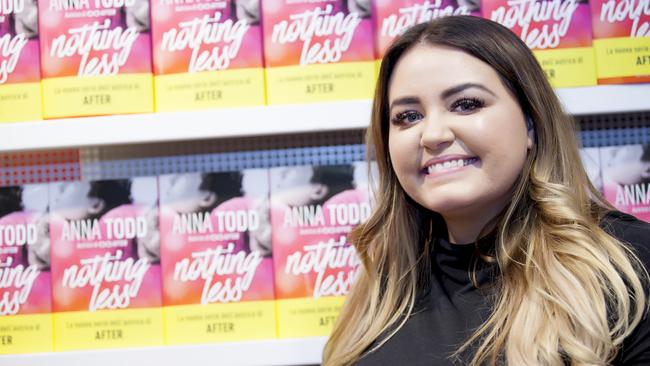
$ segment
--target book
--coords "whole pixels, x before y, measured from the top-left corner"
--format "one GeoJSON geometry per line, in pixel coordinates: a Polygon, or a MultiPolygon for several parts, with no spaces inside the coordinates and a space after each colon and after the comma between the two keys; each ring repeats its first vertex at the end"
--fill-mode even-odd
{"type": "Polygon", "coordinates": [[[308,103],[337,100],[368,99],[372,97],[375,79],[372,23],[370,2],[366,0],[328,0],[320,2],[309,0],[288,1],[284,0],[262,0],[262,10],[266,74],[267,103],[271,105],[282,104],[308,103]]]}
{"type": "Polygon", "coordinates": [[[650,144],[635,144],[622,146],[604,147],[600,149],[604,195],[607,200],[620,211],[633,215],[642,221],[650,222],[650,144]]]}
{"type": "Polygon", "coordinates": [[[276,338],[276,326],[271,238],[268,193],[268,171],[264,169],[246,169],[241,171],[166,175],[160,177],[161,201],[161,214],[160,223],[166,334],[166,344],[183,344],[268,339],[276,338]]]}
{"type": "Polygon", "coordinates": [[[153,112],[153,89],[152,80],[149,0],[45,0],[38,2],[40,18],[41,44],[41,63],[44,118],[52,118],[149,112],[153,112]]]}
{"type": "Polygon", "coordinates": [[[347,164],[345,165],[280,167],[271,169],[271,215],[278,321],[278,338],[293,338],[329,335],[345,298],[355,279],[360,264],[355,249],[348,240],[348,235],[353,228],[364,221],[371,213],[371,195],[368,189],[367,164],[347,164]]]}
{"type": "Polygon", "coordinates": [[[645,1],[617,0],[591,0],[592,17],[594,40],[597,64],[598,84],[637,83],[650,83],[650,5],[645,1]]]}
{"type": "Polygon", "coordinates": [[[42,118],[41,99],[38,12],[36,0],[8,0],[0,2],[0,122],[11,122],[37,120],[42,118]]]}
{"type": "Polygon", "coordinates": [[[50,183],[50,204],[51,214],[50,233],[52,244],[52,269],[55,351],[152,346],[163,345],[163,326],[161,293],[160,244],[158,228],[157,181],[155,177],[139,177],[129,179],[64,182],[50,183]]]}
{"type": "Polygon", "coordinates": [[[484,17],[500,23],[510,29],[522,39],[534,53],[552,86],[556,88],[586,86],[597,85],[596,67],[589,2],[580,0],[526,0],[522,1],[493,0],[482,2],[481,9],[484,17]]]}
{"type": "Polygon", "coordinates": [[[152,19],[153,57],[156,103],[156,111],[185,110],[206,108],[263,105],[265,100],[262,35],[259,0],[244,1],[228,0],[210,0],[198,2],[191,0],[164,0],[152,2],[152,19]]]}
{"type": "Polygon", "coordinates": [[[52,352],[53,344],[50,255],[49,220],[48,209],[48,185],[37,184],[0,188],[0,354],[52,352]]]}

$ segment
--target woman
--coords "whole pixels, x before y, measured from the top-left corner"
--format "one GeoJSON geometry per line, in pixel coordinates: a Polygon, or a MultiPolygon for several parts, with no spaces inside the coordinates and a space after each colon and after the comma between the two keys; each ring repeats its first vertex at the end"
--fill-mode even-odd
{"type": "Polygon", "coordinates": [[[644,268],[650,261],[650,227],[629,216],[613,211],[590,183],[581,165],[571,118],[567,117],[532,53],[518,37],[502,26],[479,17],[447,17],[413,27],[391,45],[382,61],[368,140],[378,164],[380,178],[376,210],[366,224],[357,228],[353,239],[364,267],[344,306],[324,354],[324,365],[494,365],[557,365],[650,364],[650,326],[644,317],[647,307],[647,274],[644,268]]]}

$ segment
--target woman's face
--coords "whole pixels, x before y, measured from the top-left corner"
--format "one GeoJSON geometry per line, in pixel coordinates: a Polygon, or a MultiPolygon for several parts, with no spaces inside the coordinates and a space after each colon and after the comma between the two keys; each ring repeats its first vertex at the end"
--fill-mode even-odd
{"type": "Polygon", "coordinates": [[[97,206],[103,204],[96,198],[89,197],[91,186],[89,182],[79,182],[53,183],[50,190],[51,200],[51,210],[56,212],[59,215],[69,220],[77,220],[86,218],[100,208],[97,206]]]}
{"type": "Polygon", "coordinates": [[[164,182],[161,182],[161,202],[170,207],[175,211],[179,213],[184,213],[197,212],[209,206],[216,197],[208,191],[202,190],[200,188],[202,181],[202,177],[201,173],[191,173],[189,174],[182,174],[165,177],[164,182]]]}
{"type": "Polygon", "coordinates": [[[478,215],[488,215],[492,217],[502,210],[510,199],[512,187],[521,171],[529,148],[533,141],[526,128],[524,116],[516,100],[502,83],[498,75],[490,66],[476,58],[454,48],[419,44],[405,53],[395,67],[389,87],[390,124],[389,131],[389,151],[393,168],[402,187],[409,196],[421,205],[447,218],[472,219],[478,215]]]}
{"type": "Polygon", "coordinates": [[[619,185],[629,185],[639,183],[646,179],[650,179],[650,162],[642,160],[643,152],[643,145],[632,145],[616,149],[606,168],[608,177],[619,185]]]}
{"type": "Polygon", "coordinates": [[[282,202],[290,206],[297,206],[306,205],[321,197],[320,195],[322,190],[325,189],[321,184],[312,183],[311,180],[313,176],[313,170],[312,166],[296,166],[292,167],[277,168],[272,171],[272,179],[273,185],[271,189],[273,193],[273,198],[282,202]]]}

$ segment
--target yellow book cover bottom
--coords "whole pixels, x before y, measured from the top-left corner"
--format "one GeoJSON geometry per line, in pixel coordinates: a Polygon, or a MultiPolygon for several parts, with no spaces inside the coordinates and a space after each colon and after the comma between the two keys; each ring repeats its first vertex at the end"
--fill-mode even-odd
{"type": "Polygon", "coordinates": [[[569,48],[533,51],[536,57],[554,88],[592,86],[597,84],[595,55],[593,47],[584,47],[582,48],[569,48]]]}
{"type": "Polygon", "coordinates": [[[108,76],[48,78],[42,80],[43,96],[43,110],[44,118],[56,118],[116,114],[144,113],[153,112],[153,75],[148,73],[140,74],[123,74],[108,76]]]}
{"type": "Polygon", "coordinates": [[[379,78],[379,74],[381,69],[382,59],[377,59],[379,60],[375,60],[375,76],[374,83],[376,83],[379,78]]]}
{"type": "Polygon", "coordinates": [[[45,314],[32,314],[22,315],[0,316],[0,354],[17,354],[28,353],[53,352],[53,319],[50,313],[45,314]]]}
{"type": "Polygon", "coordinates": [[[636,38],[626,37],[620,38],[594,39],[594,48],[596,53],[597,65],[597,75],[599,79],[625,77],[646,76],[650,75],[650,37],[638,37],[636,38]]]}
{"type": "Polygon", "coordinates": [[[277,300],[278,327],[278,338],[294,338],[324,336],[329,336],[344,302],[345,296],[337,296],[335,297],[322,297],[317,299],[311,298],[283,299],[277,300]]]}
{"type": "Polygon", "coordinates": [[[267,89],[267,101],[269,105],[284,104],[297,104],[339,100],[370,99],[373,94],[376,70],[374,61],[366,62],[348,62],[332,64],[299,66],[272,67],[266,69],[267,89]]]}
{"type": "Polygon", "coordinates": [[[232,107],[265,105],[264,70],[261,68],[248,68],[246,69],[236,69],[210,72],[158,75],[154,77],[156,111],[160,112],[169,111],[192,110],[221,107],[232,107]]]}
{"type": "Polygon", "coordinates": [[[248,340],[276,339],[275,318],[275,306],[273,300],[221,304],[168,306],[164,308],[166,343],[171,345],[228,342],[248,340]]]}
{"type": "Polygon", "coordinates": [[[66,312],[54,313],[54,331],[55,351],[81,350],[115,348],[154,346],[164,345],[162,308],[139,308],[135,309],[105,310],[94,312],[83,311],[77,312],[66,312]]]}
{"type": "Polygon", "coordinates": [[[41,86],[40,82],[34,83],[26,83],[4,84],[0,85],[0,122],[14,122],[38,120],[42,119],[41,86]]]}

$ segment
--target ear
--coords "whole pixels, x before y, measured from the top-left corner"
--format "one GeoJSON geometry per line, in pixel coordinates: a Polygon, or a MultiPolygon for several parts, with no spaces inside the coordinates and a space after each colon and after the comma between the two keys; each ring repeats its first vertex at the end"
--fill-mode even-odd
{"type": "Polygon", "coordinates": [[[91,198],[91,205],[88,209],[88,213],[91,215],[97,215],[103,211],[106,205],[103,199],[102,199],[95,197],[91,198]]]}
{"type": "Polygon", "coordinates": [[[530,129],[527,133],[527,149],[529,150],[534,146],[535,140],[535,134],[534,129],[530,129]]]}
{"type": "Polygon", "coordinates": [[[529,150],[534,146],[535,140],[535,129],[533,121],[531,117],[529,116],[525,116],[526,121],[527,133],[527,149],[529,150]]]}
{"type": "Polygon", "coordinates": [[[202,191],[201,193],[202,195],[200,203],[199,201],[199,206],[203,208],[208,208],[213,206],[217,199],[217,195],[213,192],[209,191],[202,191]]]}
{"type": "Polygon", "coordinates": [[[650,163],[646,163],[645,165],[644,163],[644,167],[641,172],[641,177],[644,179],[650,179],[650,163]]]}
{"type": "Polygon", "coordinates": [[[322,200],[328,193],[329,189],[326,185],[322,184],[313,184],[312,190],[310,196],[311,200],[314,201],[322,200]]]}

